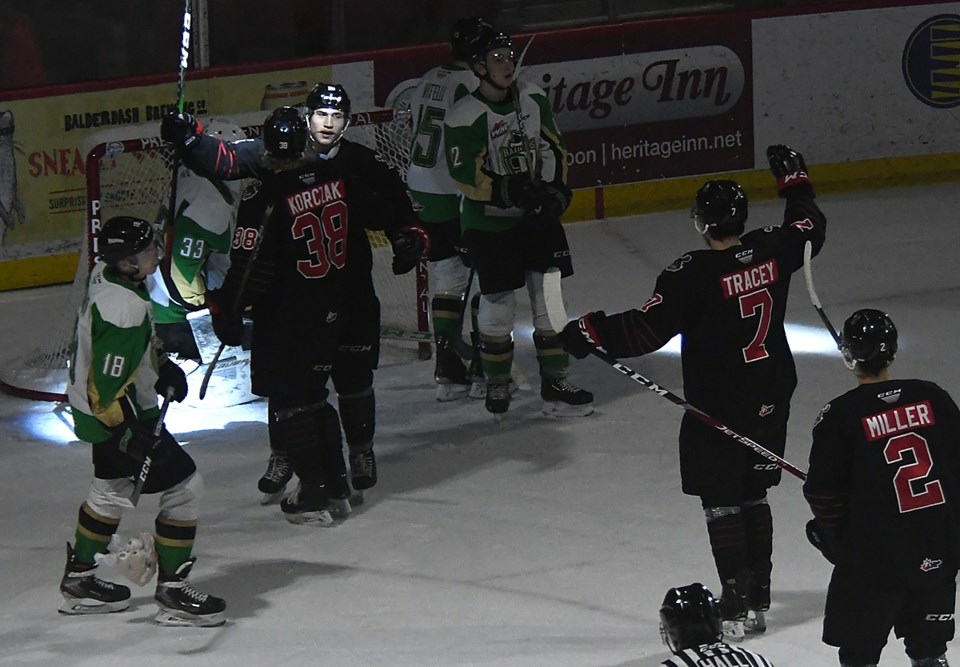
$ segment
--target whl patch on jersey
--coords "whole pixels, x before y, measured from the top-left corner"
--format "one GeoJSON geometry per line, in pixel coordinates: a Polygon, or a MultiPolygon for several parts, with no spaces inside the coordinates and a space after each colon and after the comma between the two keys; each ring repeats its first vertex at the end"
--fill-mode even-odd
{"type": "Polygon", "coordinates": [[[779,278],[778,268],[776,260],[772,258],[759,264],[722,276],[720,280],[723,293],[725,298],[739,297],[744,294],[758,290],[778,282],[779,278]]]}
{"type": "Polygon", "coordinates": [[[935,423],[932,407],[929,401],[901,406],[876,414],[862,418],[862,424],[868,441],[873,441],[900,433],[934,425],[935,423]]]}
{"type": "Polygon", "coordinates": [[[328,181],[288,196],[285,201],[289,214],[294,217],[311,210],[319,209],[332,202],[345,199],[345,183],[342,178],[334,181],[328,181]]]}

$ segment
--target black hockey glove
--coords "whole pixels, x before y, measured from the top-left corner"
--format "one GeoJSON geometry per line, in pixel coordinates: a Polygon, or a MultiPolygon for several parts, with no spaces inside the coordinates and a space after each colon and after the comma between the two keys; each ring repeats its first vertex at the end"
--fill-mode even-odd
{"type": "Polygon", "coordinates": [[[182,369],[175,363],[164,355],[159,366],[158,373],[159,377],[154,386],[157,394],[166,396],[168,389],[173,389],[172,400],[179,402],[183,401],[186,397],[188,393],[188,385],[186,377],[182,369]]]}
{"type": "Polygon", "coordinates": [[[767,156],[771,172],[776,177],[778,190],[780,198],[786,198],[788,189],[800,186],[797,190],[791,190],[791,194],[795,192],[802,195],[805,191],[812,196],[813,190],[803,156],[786,145],[772,145],[767,147],[767,156]]]}
{"type": "Polygon", "coordinates": [[[177,148],[190,146],[203,131],[201,123],[190,114],[186,113],[171,112],[162,118],[160,135],[162,139],[172,144],[177,148]]]}
{"type": "Polygon", "coordinates": [[[836,564],[836,556],[833,541],[827,536],[827,532],[822,529],[816,519],[812,519],[807,522],[805,529],[807,538],[811,545],[815,547],[824,557],[830,564],[836,564]]]}
{"type": "Polygon", "coordinates": [[[156,419],[142,420],[137,417],[136,411],[129,396],[123,395],[119,400],[124,419],[122,423],[110,429],[112,433],[111,441],[115,444],[119,451],[139,463],[149,454],[153,462],[158,463],[164,461],[170,454],[170,438],[165,436],[165,431],[159,436],[155,436],[153,432],[156,426],[156,419]]]}
{"type": "Polygon", "coordinates": [[[220,290],[211,290],[206,293],[205,300],[209,310],[214,331],[217,336],[224,345],[237,346],[241,345],[243,334],[243,325],[242,316],[234,310],[232,301],[227,294],[220,290]]]}
{"type": "Polygon", "coordinates": [[[597,329],[599,324],[607,318],[603,310],[585,314],[577,320],[573,320],[568,323],[560,334],[560,338],[565,351],[578,359],[582,359],[588,356],[598,347],[602,345],[597,329]]]}
{"type": "Polygon", "coordinates": [[[413,270],[419,261],[429,253],[430,245],[429,235],[422,227],[414,225],[408,225],[401,228],[392,238],[391,242],[394,255],[392,265],[392,270],[395,275],[405,274],[413,270]]]}
{"type": "Polygon", "coordinates": [[[501,208],[519,207],[527,210],[531,200],[531,195],[536,185],[530,178],[529,174],[522,174],[494,176],[491,201],[492,205],[501,208]]]}
{"type": "Polygon", "coordinates": [[[527,213],[526,220],[534,222],[558,220],[569,206],[572,198],[572,193],[568,187],[561,182],[557,183],[539,182],[528,193],[524,206],[527,213]]]}

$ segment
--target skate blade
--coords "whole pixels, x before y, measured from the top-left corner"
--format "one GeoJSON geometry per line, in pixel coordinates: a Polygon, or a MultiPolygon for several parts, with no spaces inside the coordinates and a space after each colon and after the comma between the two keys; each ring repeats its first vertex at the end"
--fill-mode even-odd
{"type": "Polygon", "coordinates": [[[744,621],[740,620],[729,621],[725,619],[722,623],[723,642],[742,642],[744,639],[744,621]]]}
{"type": "Polygon", "coordinates": [[[349,499],[343,498],[345,499],[332,499],[330,502],[330,513],[335,518],[347,518],[352,512],[352,507],[349,499]]]}
{"type": "Polygon", "coordinates": [[[58,610],[61,613],[67,615],[86,615],[123,612],[129,608],[129,600],[113,602],[105,602],[90,598],[65,597],[58,610]]]}
{"type": "Polygon", "coordinates": [[[286,489],[285,487],[274,493],[262,493],[260,499],[260,504],[264,506],[279,503],[284,498],[286,489]]]}
{"type": "Polygon", "coordinates": [[[333,526],[335,522],[330,512],[326,509],[318,511],[311,511],[299,513],[285,514],[284,515],[288,522],[299,525],[317,525],[322,527],[333,526]]]}
{"type": "Polygon", "coordinates": [[[594,413],[594,407],[592,403],[581,405],[572,405],[559,401],[545,401],[543,407],[542,411],[544,415],[559,418],[575,418],[588,416],[594,413]]]}
{"type": "Polygon", "coordinates": [[[748,617],[744,622],[744,629],[745,633],[764,633],[767,628],[765,617],[765,612],[761,611],[750,611],[748,617]]]}
{"type": "Polygon", "coordinates": [[[159,607],[157,613],[154,618],[155,622],[163,626],[172,627],[215,627],[223,625],[226,621],[224,613],[220,612],[203,615],[192,614],[163,607],[159,607]]]}
{"type": "Polygon", "coordinates": [[[437,384],[436,400],[439,402],[450,402],[462,399],[466,397],[472,390],[471,385],[447,383],[448,384],[437,384]]]}
{"type": "MultiPolygon", "coordinates": [[[[486,380],[475,380],[471,386],[468,396],[472,399],[485,399],[486,395],[486,380]]],[[[512,396],[519,391],[519,387],[515,381],[511,379],[508,385],[509,392],[512,396]]]]}

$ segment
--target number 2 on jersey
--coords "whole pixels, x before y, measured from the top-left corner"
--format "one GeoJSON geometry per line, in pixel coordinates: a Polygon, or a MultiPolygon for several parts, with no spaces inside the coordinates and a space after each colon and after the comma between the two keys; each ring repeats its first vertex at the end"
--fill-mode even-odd
{"type": "Polygon", "coordinates": [[[904,513],[944,503],[944,495],[940,481],[934,478],[924,483],[922,491],[915,494],[913,484],[928,476],[933,466],[932,456],[926,439],[915,433],[906,433],[889,438],[883,450],[885,459],[888,464],[902,463],[892,478],[900,511],[904,513]],[[908,452],[910,456],[904,457],[908,452]]]}

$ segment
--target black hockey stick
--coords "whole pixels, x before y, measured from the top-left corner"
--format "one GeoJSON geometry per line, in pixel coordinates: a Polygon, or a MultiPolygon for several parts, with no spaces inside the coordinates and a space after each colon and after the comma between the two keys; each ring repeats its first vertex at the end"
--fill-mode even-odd
{"type": "MultiPolygon", "coordinates": [[[[253,265],[257,258],[265,233],[268,222],[274,208],[274,203],[270,202],[266,207],[263,217],[263,222],[240,280],[235,298],[234,309],[234,315],[242,315],[241,308],[242,299],[253,265]]],[[[200,401],[204,398],[214,370],[227,344],[221,342],[214,356],[204,374],[198,394],[200,401]]]]}
{"type": "MultiPolygon", "coordinates": [[[[177,90],[177,97],[178,113],[182,114],[185,106],[185,72],[188,67],[192,17],[192,0],[185,0],[179,56],[177,90]]],[[[163,231],[165,253],[164,262],[168,274],[172,261],[173,227],[176,215],[178,175],[180,163],[178,151],[174,149],[171,167],[171,183],[168,215],[163,231]]]]}
{"type": "MultiPolygon", "coordinates": [[[[593,348],[592,354],[629,378],[649,389],[660,396],[683,408],[703,422],[744,445],[763,457],[802,480],[806,480],[806,473],[748,437],[738,434],[718,420],[694,406],[679,396],[660,386],[623,364],[600,348],[593,348]]],[[[551,325],[557,333],[561,332],[568,322],[559,291],[559,271],[545,273],[545,299],[551,325]]]]}
{"type": "Polygon", "coordinates": [[[836,329],[833,326],[822,307],[814,286],[811,266],[812,252],[812,243],[807,241],[804,248],[804,274],[807,288],[811,301],[822,321],[830,333],[839,349],[841,345],[841,341],[836,329]]]}
{"type": "MultiPolygon", "coordinates": [[[[136,480],[134,488],[129,499],[131,504],[136,507],[152,464],[153,453],[152,450],[146,453],[136,480]]],[[[161,407],[159,416],[153,431],[154,441],[154,448],[157,444],[164,429],[164,423],[165,417],[174,393],[174,389],[172,387],[167,390],[161,407]]]]}

